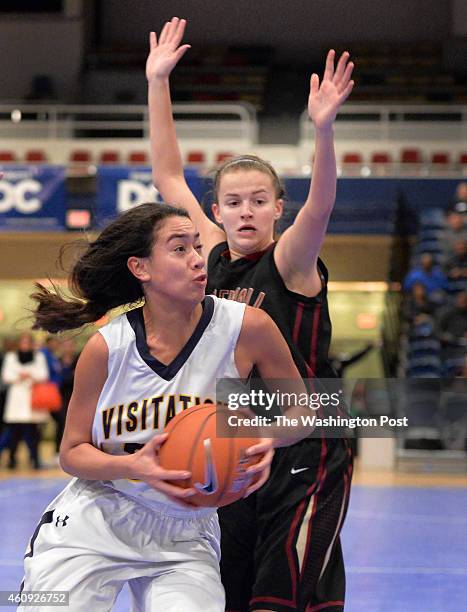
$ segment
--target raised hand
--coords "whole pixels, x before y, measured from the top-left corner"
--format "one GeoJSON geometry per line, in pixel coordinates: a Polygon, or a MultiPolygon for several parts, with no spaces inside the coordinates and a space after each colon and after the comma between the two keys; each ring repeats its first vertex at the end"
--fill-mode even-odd
{"type": "Polygon", "coordinates": [[[324,75],[320,85],[319,77],[316,73],[312,74],[310,81],[310,92],[308,102],[308,112],[311,119],[317,129],[325,129],[331,127],[336,117],[339,108],[351,93],[354,85],[354,81],[350,79],[354,65],[352,62],[348,62],[349,56],[349,52],[344,52],[339,59],[336,69],[334,69],[335,54],[335,50],[329,50],[327,57],[324,75]]]}
{"type": "Polygon", "coordinates": [[[186,24],[186,20],[175,17],[170,22],[166,22],[161,32],[158,40],[155,32],[150,32],[150,50],[146,64],[146,75],[148,80],[168,78],[172,70],[190,46],[189,44],[180,45],[182,40],[186,24]]]}

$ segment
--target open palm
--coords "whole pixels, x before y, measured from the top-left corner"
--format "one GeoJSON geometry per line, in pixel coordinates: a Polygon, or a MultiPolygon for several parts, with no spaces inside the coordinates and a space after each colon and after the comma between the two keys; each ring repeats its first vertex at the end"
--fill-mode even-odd
{"type": "Polygon", "coordinates": [[[316,128],[320,129],[330,127],[334,121],[339,108],[351,93],[355,81],[350,79],[354,65],[352,62],[348,62],[349,56],[349,52],[344,52],[339,59],[336,69],[334,69],[335,50],[330,50],[327,56],[325,70],[321,84],[319,81],[319,76],[315,73],[311,76],[310,83],[310,91],[308,103],[308,113],[316,128]]]}
{"type": "Polygon", "coordinates": [[[190,46],[187,44],[179,46],[185,32],[186,20],[175,17],[171,21],[166,23],[161,31],[158,42],[156,32],[150,32],[150,50],[146,64],[146,76],[149,81],[156,78],[165,78],[169,76],[172,70],[190,46]]]}

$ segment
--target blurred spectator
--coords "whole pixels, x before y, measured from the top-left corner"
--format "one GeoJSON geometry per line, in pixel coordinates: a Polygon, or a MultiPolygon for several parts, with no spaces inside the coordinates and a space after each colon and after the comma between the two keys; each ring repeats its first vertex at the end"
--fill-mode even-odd
{"type": "Polygon", "coordinates": [[[446,226],[440,240],[440,244],[444,261],[452,255],[454,251],[454,244],[460,240],[467,241],[467,227],[464,221],[464,215],[458,212],[452,210],[447,212],[446,221],[446,226]]]}
{"type": "Polygon", "coordinates": [[[455,303],[442,309],[437,316],[437,326],[440,339],[444,342],[453,345],[462,346],[467,347],[467,291],[463,291],[456,296],[455,303]]]}
{"type": "MultiPolygon", "coordinates": [[[[3,382],[0,375],[0,456],[4,449],[8,447],[10,436],[9,428],[4,423],[4,408],[5,406],[7,389],[8,385],[3,382]]],[[[5,355],[10,351],[15,350],[15,341],[11,338],[5,337],[3,341],[3,346],[0,352],[0,372],[1,372],[5,355]]]]}
{"type": "MultiPolygon", "coordinates": [[[[54,336],[47,336],[44,346],[40,349],[46,359],[49,373],[49,380],[55,384],[60,389],[62,382],[62,364],[57,354],[60,344],[59,340],[54,336]]],[[[56,463],[58,460],[58,455],[64,428],[64,421],[62,412],[63,406],[60,411],[50,413],[55,423],[55,443],[56,463]]]]}
{"type": "Polygon", "coordinates": [[[61,389],[63,400],[64,411],[66,412],[73,388],[74,378],[74,374],[78,358],[78,354],[75,343],[72,339],[63,340],[60,350],[60,358],[62,366],[62,380],[61,389]]]}
{"type": "Polygon", "coordinates": [[[53,465],[59,465],[59,451],[65,425],[67,411],[70,398],[73,390],[74,374],[78,357],[75,344],[72,339],[65,339],[60,345],[59,351],[60,355],[60,390],[62,397],[62,407],[59,412],[51,413],[56,423],[55,449],[56,454],[52,462],[53,465]]]}
{"type": "Polygon", "coordinates": [[[418,324],[432,317],[435,313],[436,305],[429,300],[425,287],[422,283],[417,281],[412,286],[410,294],[406,298],[403,309],[404,318],[410,323],[418,324]]]}
{"type": "Polygon", "coordinates": [[[350,354],[346,354],[342,353],[334,355],[330,355],[331,363],[339,378],[343,377],[345,369],[354,364],[360,360],[365,356],[374,348],[377,346],[376,343],[370,342],[364,347],[360,350],[350,354]]]}
{"type": "Polygon", "coordinates": [[[467,241],[462,239],[455,241],[453,248],[453,254],[445,260],[443,267],[448,279],[452,279],[456,280],[461,279],[467,279],[467,241]]]}
{"type": "Polygon", "coordinates": [[[439,266],[435,265],[431,253],[422,253],[420,260],[420,264],[410,270],[409,271],[403,283],[403,288],[406,292],[410,291],[416,282],[423,285],[428,295],[434,300],[435,296],[431,294],[442,292],[448,290],[448,281],[446,277],[439,266]]]}
{"type": "Polygon", "coordinates": [[[459,213],[463,214],[467,213],[467,182],[462,182],[457,185],[455,197],[454,197],[449,206],[449,210],[459,213]]]}
{"type": "Polygon", "coordinates": [[[35,349],[32,335],[26,331],[19,338],[17,351],[8,351],[4,357],[1,374],[2,381],[8,385],[5,407],[4,420],[10,430],[9,450],[10,454],[8,467],[14,469],[17,463],[16,456],[17,448],[22,438],[28,446],[32,464],[35,469],[40,468],[39,453],[40,434],[38,425],[45,422],[48,417],[48,413],[33,410],[31,404],[31,395],[33,383],[48,380],[47,364],[44,355],[35,349]]]}
{"type": "MultiPolygon", "coordinates": [[[[0,435],[3,429],[3,419],[4,409],[6,398],[7,385],[0,379],[0,435]]],[[[2,349],[0,349],[0,372],[1,372],[4,359],[6,353],[15,349],[15,343],[13,339],[6,337],[4,337],[2,349]]],[[[0,443],[0,453],[2,448],[0,443]]]]}

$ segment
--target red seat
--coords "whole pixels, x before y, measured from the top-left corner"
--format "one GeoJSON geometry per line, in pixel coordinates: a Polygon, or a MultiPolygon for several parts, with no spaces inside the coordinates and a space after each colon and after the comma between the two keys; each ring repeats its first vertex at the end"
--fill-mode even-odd
{"type": "Polygon", "coordinates": [[[91,151],[87,150],[75,150],[70,153],[70,162],[75,163],[91,163],[92,159],[91,151]]]}
{"type": "Polygon", "coordinates": [[[202,164],[206,162],[205,154],[203,151],[197,150],[192,150],[194,151],[189,151],[187,155],[186,162],[188,164],[202,164]]]}
{"type": "Polygon", "coordinates": [[[466,165],[467,163],[467,153],[460,153],[459,156],[458,160],[459,164],[464,165],[466,165]]]}
{"type": "Polygon", "coordinates": [[[16,161],[16,156],[14,152],[6,150],[2,150],[1,152],[0,150],[0,162],[5,162],[7,163],[16,161]]]}
{"type": "Polygon", "coordinates": [[[422,156],[420,150],[408,148],[409,149],[402,149],[401,154],[400,161],[403,163],[417,163],[417,164],[422,162],[422,156]]]}
{"type": "Polygon", "coordinates": [[[431,156],[431,163],[434,164],[447,164],[450,162],[450,158],[448,153],[442,152],[433,152],[431,156]]]}
{"type": "Polygon", "coordinates": [[[388,164],[392,162],[392,158],[389,152],[374,152],[371,156],[371,163],[376,164],[388,164]]]}
{"type": "Polygon", "coordinates": [[[218,152],[216,155],[216,164],[219,164],[224,162],[234,157],[234,154],[230,152],[218,152]]]}
{"type": "Polygon", "coordinates": [[[348,152],[343,155],[342,159],[342,163],[345,164],[360,164],[363,162],[363,158],[361,154],[356,152],[348,152]]]}
{"type": "Polygon", "coordinates": [[[116,164],[120,163],[120,154],[118,151],[114,150],[105,150],[100,153],[99,162],[101,164],[116,164]]]}
{"type": "Polygon", "coordinates": [[[149,162],[148,156],[146,152],[144,151],[133,151],[129,153],[128,158],[128,163],[137,165],[147,165],[149,162]]]}
{"type": "Polygon", "coordinates": [[[34,149],[32,150],[28,150],[25,155],[25,161],[29,163],[46,163],[47,161],[47,156],[44,150],[38,149],[34,149]]]}

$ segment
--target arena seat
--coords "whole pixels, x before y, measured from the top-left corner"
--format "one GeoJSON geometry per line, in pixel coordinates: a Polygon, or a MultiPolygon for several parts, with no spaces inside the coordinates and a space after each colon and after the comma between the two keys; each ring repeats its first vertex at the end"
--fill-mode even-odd
{"type": "Polygon", "coordinates": [[[88,163],[92,163],[92,156],[91,151],[82,149],[70,151],[69,161],[74,164],[88,163]]]}
{"type": "Polygon", "coordinates": [[[204,152],[200,150],[198,150],[188,151],[186,159],[186,163],[190,165],[193,164],[204,164],[206,161],[206,157],[204,152]]]}
{"type": "Polygon", "coordinates": [[[12,151],[7,150],[3,150],[1,151],[0,152],[0,162],[3,163],[8,163],[15,162],[16,160],[16,156],[14,152],[12,151]]]}
{"type": "Polygon", "coordinates": [[[401,163],[418,164],[423,161],[421,151],[418,149],[407,148],[401,150],[400,159],[401,163]]]}
{"type": "Polygon", "coordinates": [[[47,155],[45,151],[41,149],[32,149],[27,151],[26,152],[25,157],[25,161],[29,163],[47,163],[47,155]]]}
{"type": "Polygon", "coordinates": [[[129,164],[138,165],[146,165],[149,163],[149,159],[147,153],[144,151],[133,151],[129,153],[127,160],[129,164]]]}
{"type": "Polygon", "coordinates": [[[217,165],[224,162],[234,157],[234,153],[230,152],[217,152],[215,160],[217,165]]]}
{"type": "Polygon", "coordinates": [[[381,152],[373,152],[371,156],[371,163],[374,164],[388,164],[392,162],[392,157],[389,152],[383,152],[379,151],[381,152]]]}
{"type": "Polygon", "coordinates": [[[120,153],[116,150],[105,150],[103,151],[102,151],[99,157],[99,163],[102,164],[119,164],[120,162],[120,153]]]}
{"type": "Polygon", "coordinates": [[[343,154],[342,161],[343,164],[359,164],[363,163],[363,158],[361,154],[357,152],[349,152],[343,154]]]}
{"type": "Polygon", "coordinates": [[[448,153],[444,152],[433,152],[431,156],[431,163],[434,164],[441,164],[446,165],[450,163],[450,157],[448,153]]]}

